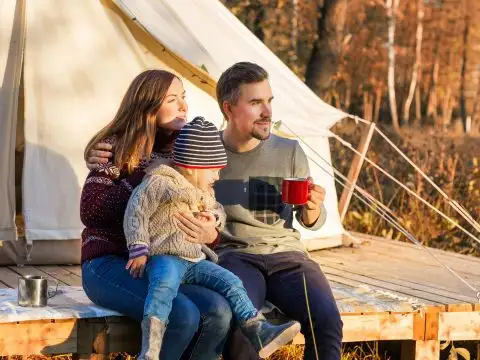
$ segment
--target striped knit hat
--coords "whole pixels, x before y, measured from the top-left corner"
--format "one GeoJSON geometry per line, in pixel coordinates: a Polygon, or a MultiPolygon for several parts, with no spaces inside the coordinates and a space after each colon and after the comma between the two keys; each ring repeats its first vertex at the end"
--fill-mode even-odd
{"type": "Polygon", "coordinates": [[[219,132],[215,125],[207,121],[202,117],[197,117],[191,122],[186,124],[180,132],[174,143],[173,152],[173,161],[175,165],[188,168],[208,169],[209,168],[224,168],[227,164],[227,156],[222,142],[220,138],[219,132]]]}

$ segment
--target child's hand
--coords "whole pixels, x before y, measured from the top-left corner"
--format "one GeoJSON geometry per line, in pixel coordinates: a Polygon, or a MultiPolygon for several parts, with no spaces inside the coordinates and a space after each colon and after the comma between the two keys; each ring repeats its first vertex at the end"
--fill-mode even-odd
{"type": "Polygon", "coordinates": [[[136,258],[130,259],[128,261],[126,267],[127,270],[130,270],[130,275],[135,278],[142,278],[144,273],[145,267],[145,265],[147,261],[147,256],[143,255],[136,258]]]}

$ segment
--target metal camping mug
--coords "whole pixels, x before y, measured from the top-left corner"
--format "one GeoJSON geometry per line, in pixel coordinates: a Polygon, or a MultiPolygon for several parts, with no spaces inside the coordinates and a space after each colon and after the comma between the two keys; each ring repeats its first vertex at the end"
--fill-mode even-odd
{"type": "Polygon", "coordinates": [[[55,280],[56,286],[55,290],[50,292],[48,288],[48,279],[42,276],[26,275],[18,278],[18,305],[28,307],[43,307],[47,306],[48,299],[56,295],[58,290],[58,284],[55,280]]]}

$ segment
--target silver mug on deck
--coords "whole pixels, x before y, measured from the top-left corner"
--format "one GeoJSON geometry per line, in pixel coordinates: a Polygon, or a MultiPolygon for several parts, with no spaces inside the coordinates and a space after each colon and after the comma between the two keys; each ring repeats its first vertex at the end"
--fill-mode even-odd
{"type": "Polygon", "coordinates": [[[49,292],[48,285],[48,281],[50,280],[42,276],[26,275],[18,278],[18,305],[28,307],[43,307],[47,306],[48,299],[56,295],[58,291],[58,282],[54,281],[56,285],[55,290],[49,292]]]}

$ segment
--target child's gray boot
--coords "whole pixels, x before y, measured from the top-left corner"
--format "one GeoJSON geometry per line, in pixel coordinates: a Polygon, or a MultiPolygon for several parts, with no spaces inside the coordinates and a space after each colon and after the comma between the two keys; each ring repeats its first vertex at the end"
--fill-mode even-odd
{"type": "Polygon", "coordinates": [[[159,358],[163,338],[165,333],[166,327],[165,322],[153,316],[151,316],[142,320],[141,324],[142,334],[142,344],[141,351],[137,359],[140,360],[158,360],[159,358]]]}
{"type": "Polygon", "coordinates": [[[296,335],[300,332],[301,328],[300,323],[296,321],[289,321],[283,324],[278,325],[274,325],[268,322],[262,314],[258,313],[255,317],[240,324],[242,331],[252,344],[261,358],[265,358],[269,356],[281,347],[293,340],[296,335]]]}

